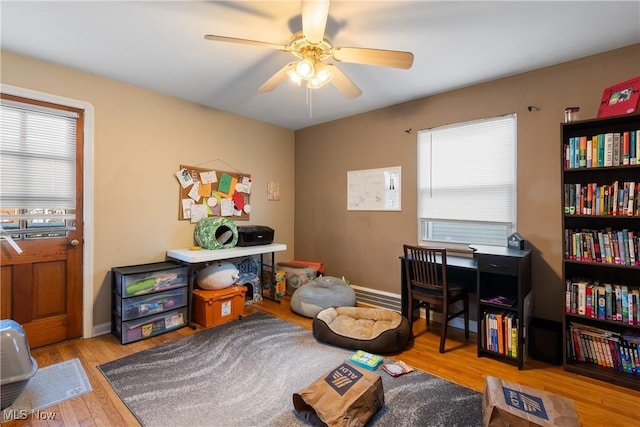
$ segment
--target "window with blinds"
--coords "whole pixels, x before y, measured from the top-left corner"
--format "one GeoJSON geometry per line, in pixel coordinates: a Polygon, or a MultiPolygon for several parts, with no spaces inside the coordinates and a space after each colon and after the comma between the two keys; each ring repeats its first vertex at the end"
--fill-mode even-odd
{"type": "Polygon", "coordinates": [[[425,130],[418,133],[418,200],[419,242],[426,245],[436,243],[456,249],[467,249],[468,244],[479,244],[507,246],[507,238],[515,228],[515,215],[516,115],[510,115],[496,118],[479,120],[425,130]]]}
{"type": "Polygon", "coordinates": [[[76,192],[76,137],[78,116],[75,112],[15,101],[2,98],[0,105],[0,216],[3,237],[8,234],[14,239],[25,239],[63,237],[75,226],[76,192]]]}

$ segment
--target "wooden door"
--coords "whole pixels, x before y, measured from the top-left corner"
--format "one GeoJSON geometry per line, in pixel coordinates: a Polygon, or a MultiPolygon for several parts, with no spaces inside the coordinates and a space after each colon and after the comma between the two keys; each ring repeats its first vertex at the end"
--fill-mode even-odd
{"type": "MultiPolygon", "coordinates": [[[[83,111],[77,110],[75,162],[71,167],[75,167],[75,209],[57,210],[53,212],[46,210],[50,218],[45,220],[33,219],[41,209],[8,209],[2,206],[2,225],[5,230],[0,249],[0,272],[1,294],[0,314],[3,319],[11,318],[22,325],[32,348],[82,337],[83,267],[82,193],[83,161],[83,111]],[[7,236],[21,249],[21,254],[11,245],[7,236]]],[[[30,101],[2,94],[2,98],[16,100],[29,103],[30,101]]],[[[44,105],[48,108],[60,108],[60,106],[44,105]]],[[[35,102],[40,106],[46,103],[35,102]]]]}

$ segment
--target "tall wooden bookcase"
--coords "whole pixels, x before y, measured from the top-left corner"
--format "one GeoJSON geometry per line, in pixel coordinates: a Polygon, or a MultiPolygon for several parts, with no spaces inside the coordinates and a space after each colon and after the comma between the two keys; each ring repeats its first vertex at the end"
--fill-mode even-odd
{"type": "Polygon", "coordinates": [[[632,295],[640,288],[640,264],[638,254],[638,238],[640,234],[640,214],[637,201],[640,176],[640,162],[631,160],[624,162],[624,148],[625,131],[632,141],[631,133],[640,130],[640,115],[627,115],[561,124],[562,146],[562,183],[563,277],[566,294],[563,328],[563,363],[566,370],[640,391],[640,348],[640,321],[638,317],[637,298],[632,295]],[[634,200],[631,206],[625,193],[625,183],[632,183],[635,188],[633,192],[634,200]],[[622,140],[618,148],[606,149],[607,141],[622,140]],[[614,193],[623,198],[613,207],[615,197],[614,193]],[[606,166],[606,156],[611,156],[611,166],[606,166]],[[597,161],[604,156],[605,160],[600,166],[597,161]],[[605,149],[600,148],[604,142],[605,149]]]}

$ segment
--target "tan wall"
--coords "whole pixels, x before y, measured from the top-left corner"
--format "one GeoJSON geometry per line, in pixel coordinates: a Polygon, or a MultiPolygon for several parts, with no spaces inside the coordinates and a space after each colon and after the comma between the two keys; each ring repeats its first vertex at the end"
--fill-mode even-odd
{"type": "Polygon", "coordinates": [[[294,176],[293,171],[294,135],[292,131],[235,115],[207,108],[115,81],[3,51],[1,70],[2,83],[87,102],[93,105],[95,112],[94,154],[93,223],[95,249],[93,278],[94,302],[93,325],[99,325],[110,321],[111,301],[109,272],[112,267],[160,261],[164,260],[167,249],[192,246],[194,226],[187,221],[178,221],[178,183],[173,174],[181,163],[221,170],[236,170],[251,174],[253,181],[251,200],[252,209],[250,222],[238,221],[239,225],[254,224],[267,225],[276,230],[276,242],[288,244],[288,250],[277,254],[278,262],[293,259],[294,176]],[[281,201],[266,202],[267,181],[280,182],[281,201]]]}
{"type": "Polygon", "coordinates": [[[602,92],[606,87],[640,75],[640,44],[623,49],[418,100],[341,120],[299,130],[295,135],[296,193],[295,254],[297,258],[325,262],[326,274],[346,277],[357,285],[400,294],[400,263],[403,243],[416,243],[418,234],[416,211],[416,130],[511,113],[517,113],[517,229],[535,250],[533,261],[534,310],[537,316],[560,321],[563,308],[561,204],[560,185],[560,127],[565,106],[581,106],[581,119],[596,118],[602,92]],[[355,212],[346,210],[346,171],[402,165],[402,212],[355,212]],[[535,106],[541,110],[528,111],[528,106],[535,106]]]}

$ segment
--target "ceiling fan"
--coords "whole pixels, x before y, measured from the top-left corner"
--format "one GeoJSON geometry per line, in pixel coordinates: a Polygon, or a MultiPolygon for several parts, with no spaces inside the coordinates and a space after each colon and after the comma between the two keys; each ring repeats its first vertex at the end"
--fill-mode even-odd
{"type": "Polygon", "coordinates": [[[288,44],[283,45],[266,42],[215,35],[205,35],[204,38],[208,40],[253,45],[289,52],[295,56],[296,60],[289,62],[266,81],[257,91],[262,92],[268,92],[273,90],[288,77],[297,83],[306,82],[307,89],[317,89],[330,82],[347,98],[355,98],[362,94],[361,89],[344,73],[333,62],[342,62],[373,65],[405,69],[409,69],[413,63],[413,54],[408,52],[378,49],[350,47],[335,47],[325,33],[325,28],[329,13],[330,0],[301,0],[302,22],[302,31],[292,35],[288,44]]]}

